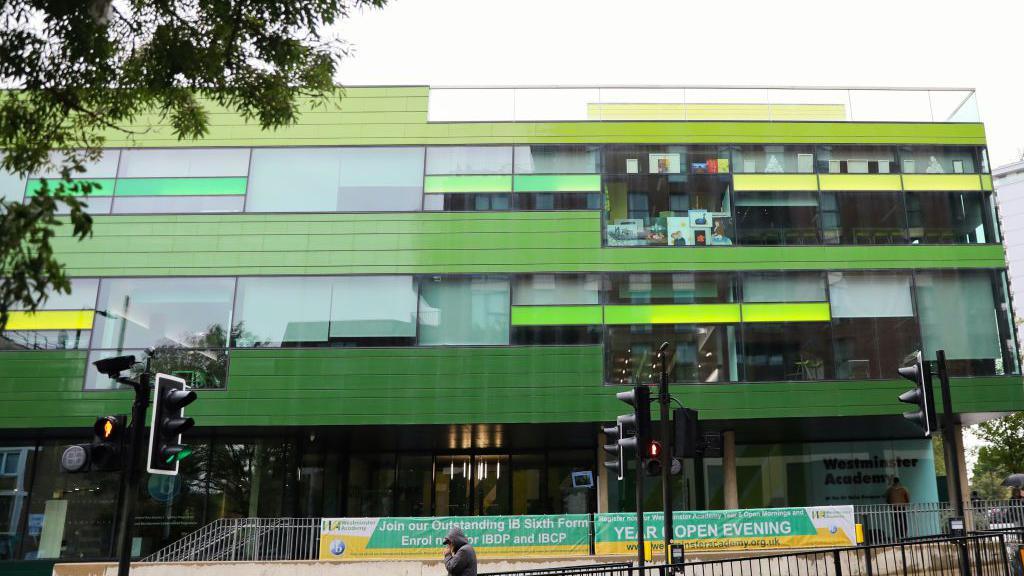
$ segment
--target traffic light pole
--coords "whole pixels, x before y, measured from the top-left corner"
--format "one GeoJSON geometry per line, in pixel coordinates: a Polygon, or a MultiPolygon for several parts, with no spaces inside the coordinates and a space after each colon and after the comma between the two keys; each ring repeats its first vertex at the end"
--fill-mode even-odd
{"type": "Polygon", "coordinates": [[[134,520],[139,480],[139,465],[142,460],[141,454],[145,446],[144,436],[146,412],[149,404],[150,392],[150,356],[147,360],[146,370],[136,383],[126,379],[121,383],[130,384],[134,388],[135,396],[132,410],[129,446],[125,466],[126,481],[125,486],[125,495],[119,521],[118,534],[119,539],[118,550],[118,576],[128,576],[131,558],[131,536],[134,520]]]}
{"type": "Polygon", "coordinates": [[[945,453],[947,472],[947,483],[954,499],[954,509],[957,517],[964,518],[963,490],[961,483],[959,460],[956,451],[956,445],[954,436],[954,415],[944,350],[936,350],[936,357],[937,370],[940,383],[943,406],[942,432],[943,442],[945,446],[945,453]]]}
{"type": "Polygon", "coordinates": [[[643,496],[644,488],[644,480],[645,472],[642,463],[642,456],[638,449],[636,461],[636,495],[637,529],[638,566],[642,569],[645,565],[645,536],[643,496]]]}
{"type": "Polygon", "coordinates": [[[671,400],[667,375],[667,361],[666,357],[669,344],[666,340],[659,348],[658,354],[660,369],[660,386],[659,395],[661,430],[661,440],[664,448],[659,456],[661,463],[663,514],[664,519],[663,530],[665,565],[672,564],[671,544],[673,533],[673,512],[671,482],[672,444],[673,436],[671,428],[670,405],[671,400]]]}

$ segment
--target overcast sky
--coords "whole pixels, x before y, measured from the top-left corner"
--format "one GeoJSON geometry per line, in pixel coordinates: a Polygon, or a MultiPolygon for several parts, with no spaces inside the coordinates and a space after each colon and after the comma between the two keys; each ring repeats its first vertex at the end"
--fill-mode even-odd
{"type": "Polygon", "coordinates": [[[341,66],[341,80],[348,84],[506,85],[566,84],[849,86],[920,87],[975,87],[986,128],[993,167],[1018,159],[1024,149],[1024,2],[1017,0],[959,2],[902,0],[841,2],[818,1],[773,1],[696,2],[659,0],[606,1],[602,0],[393,0],[385,9],[359,13],[339,27],[342,35],[353,44],[356,53],[341,66]]]}

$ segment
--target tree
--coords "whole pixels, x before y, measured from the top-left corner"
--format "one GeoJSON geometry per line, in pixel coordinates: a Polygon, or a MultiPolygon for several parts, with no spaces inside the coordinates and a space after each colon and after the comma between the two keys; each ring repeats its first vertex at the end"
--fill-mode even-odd
{"type": "Polygon", "coordinates": [[[1016,413],[1006,417],[981,423],[977,427],[976,433],[986,444],[978,448],[978,458],[974,470],[979,470],[995,472],[1005,475],[1013,473],[1024,472],[1024,413],[1016,413]]]}
{"type": "Polygon", "coordinates": [[[0,5],[0,87],[0,166],[0,170],[23,177],[47,169],[60,172],[61,178],[51,183],[44,180],[25,202],[0,200],[0,327],[6,324],[10,308],[36,309],[51,292],[69,293],[70,283],[50,244],[56,227],[66,224],[57,211],[65,207],[75,237],[82,241],[91,234],[92,220],[85,211],[88,195],[96,185],[72,178],[100,156],[106,132],[133,132],[129,126],[143,114],[154,114],[169,123],[178,139],[198,139],[207,133],[209,120],[206,103],[230,109],[267,130],[296,122],[300,101],[307,98],[323,106],[335,95],[334,77],[339,59],[348,53],[346,43],[322,31],[360,7],[382,7],[388,0],[320,0],[313,2],[286,0],[95,0],[64,2],[52,0],[4,0],[0,5]]]}

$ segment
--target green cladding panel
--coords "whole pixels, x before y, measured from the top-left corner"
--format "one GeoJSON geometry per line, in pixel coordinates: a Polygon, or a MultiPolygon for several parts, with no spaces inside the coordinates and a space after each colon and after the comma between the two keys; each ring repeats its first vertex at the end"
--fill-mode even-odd
{"type": "Polygon", "coordinates": [[[118,179],[115,186],[115,196],[170,196],[203,195],[215,196],[226,195],[245,195],[247,179],[243,177],[226,177],[222,178],[142,178],[118,179]]]}
{"type": "Polygon", "coordinates": [[[740,319],[740,304],[686,304],[684,305],[611,305],[605,306],[605,323],[611,325],[650,324],[689,324],[738,323],[740,319]]]}
{"type": "Polygon", "coordinates": [[[512,306],[511,311],[511,322],[513,326],[601,325],[603,322],[602,306],[581,305],[583,306],[512,306]]]}
{"type": "MultiPolygon", "coordinates": [[[[547,347],[448,347],[392,349],[269,349],[232,351],[228,388],[222,391],[199,391],[199,400],[188,408],[198,426],[420,424],[612,421],[623,407],[613,394],[621,389],[602,385],[603,355],[601,346],[551,346],[547,347]]],[[[675,389],[682,403],[700,410],[702,419],[721,419],[846,416],[898,414],[906,407],[894,399],[907,388],[905,380],[688,384],[675,389]]],[[[29,352],[0,352],[0,392],[4,398],[4,410],[0,412],[0,428],[89,428],[97,415],[126,412],[131,402],[130,392],[82,392],[82,378],[87,365],[85,352],[29,352]]],[[[958,413],[989,413],[1024,410],[1024,390],[1019,376],[953,379],[952,388],[958,413]]]]}
{"type": "Polygon", "coordinates": [[[624,271],[650,272],[692,270],[774,270],[881,269],[1005,267],[1002,245],[807,246],[654,248],[601,247],[601,214],[595,211],[474,213],[226,214],[94,216],[93,236],[81,241],[71,237],[70,226],[60,226],[52,244],[71,276],[138,276],[375,274],[501,273],[624,271]]]}

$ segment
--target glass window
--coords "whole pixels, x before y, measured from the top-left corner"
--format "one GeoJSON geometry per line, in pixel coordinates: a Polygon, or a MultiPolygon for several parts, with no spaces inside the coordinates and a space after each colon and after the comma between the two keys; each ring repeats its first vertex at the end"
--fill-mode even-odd
{"type": "Polygon", "coordinates": [[[87,330],[51,330],[37,331],[20,330],[0,332],[0,350],[62,350],[83,349],[88,347],[91,331],[87,330]]]}
{"type": "MultiPolygon", "coordinates": [[[[115,178],[117,174],[117,169],[121,151],[117,149],[105,149],[99,158],[93,161],[87,161],[83,163],[84,172],[76,172],[72,171],[70,175],[72,179],[90,179],[115,178]]],[[[31,175],[32,178],[58,179],[62,177],[59,169],[65,161],[64,153],[57,151],[52,151],[49,155],[50,166],[41,172],[31,175]]]]}
{"type": "Polygon", "coordinates": [[[752,272],[743,274],[743,301],[755,303],[760,302],[820,302],[828,300],[824,275],[819,272],[752,272]]]}
{"type": "MultiPolygon", "coordinates": [[[[980,376],[1005,373],[1001,340],[1012,339],[1012,335],[1000,335],[999,318],[1001,311],[996,306],[993,278],[991,271],[970,270],[919,272],[916,276],[916,292],[925,357],[934,361],[936,350],[945,350],[950,376],[980,376]]],[[[1000,308],[1006,305],[1001,301],[1000,308]]]]}
{"type": "Polygon", "coordinates": [[[891,378],[909,355],[919,349],[919,330],[914,314],[909,274],[877,272],[832,272],[828,273],[835,345],[836,377],[845,379],[891,378]]]}
{"type": "Polygon", "coordinates": [[[745,381],[825,380],[834,378],[831,325],[827,323],[809,323],[756,324],[744,324],[743,329],[742,355],[745,381]]]}
{"type": "Polygon", "coordinates": [[[507,345],[509,341],[509,281],[503,278],[483,276],[479,277],[434,277],[424,281],[421,286],[419,310],[419,343],[425,345],[507,345]]]}
{"type": "Polygon", "coordinates": [[[501,455],[483,455],[474,457],[475,478],[474,482],[475,514],[491,516],[509,514],[511,506],[511,471],[509,467],[509,457],[501,455]]]}
{"type": "Polygon", "coordinates": [[[512,300],[513,305],[549,305],[598,304],[599,300],[601,284],[601,277],[597,274],[533,274],[515,276],[512,300]]]}
{"type": "Polygon", "coordinates": [[[421,205],[423,157],[423,149],[413,148],[298,148],[254,149],[246,210],[254,212],[419,211],[421,205]]]}
{"type": "Polygon", "coordinates": [[[686,146],[653,145],[649,146],[625,145],[618,146],[605,146],[604,151],[604,173],[609,174],[623,175],[632,174],[681,174],[687,172],[686,165],[688,159],[686,146]]]}
{"type": "Polygon", "coordinates": [[[732,244],[733,226],[730,187],[730,179],[724,176],[675,174],[670,172],[666,174],[643,174],[605,177],[607,219],[606,237],[608,246],[695,246],[732,244]]]}
{"type": "Polygon", "coordinates": [[[385,453],[381,454],[367,454],[353,455],[349,461],[347,496],[347,517],[381,517],[394,516],[394,496],[396,472],[395,454],[385,453]]]}
{"type": "Polygon", "coordinates": [[[438,456],[436,460],[436,473],[434,483],[434,516],[464,516],[473,514],[473,507],[470,498],[470,491],[471,483],[475,474],[472,465],[472,460],[470,456],[438,456]]]}
{"type": "Polygon", "coordinates": [[[155,347],[207,348],[225,346],[235,282],[235,278],[126,278],[122,279],[104,279],[101,283],[91,348],[117,349],[155,347]]]}
{"type": "Polygon", "coordinates": [[[120,178],[151,177],[243,177],[248,174],[250,150],[246,148],[195,148],[191,149],[129,149],[122,151],[120,163],[116,175],[120,178]]]}
{"type": "Polygon", "coordinates": [[[639,325],[607,327],[606,380],[611,383],[621,385],[652,383],[658,381],[658,373],[654,365],[655,354],[663,342],[669,342],[672,361],[668,375],[674,382],[725,382],[737,380],[737,326],[717,325],[683,325],[639,325]]]}
{"type": "Polygon", "coordinates": [[[723,146],[709,145],[702,146],[688,146],[688,158],[689,156],[688,169],[690,174],[726,174],[731,172],[730,155],[729,148],[723,146]]]}
{"type": "Polygon", "coordinates": [[[736,208],[737,234],[742,245],[820,244],[818,227],[819,209],[817,192],[738,192],[736,196],[736,208]]]}
{"type": "Polygon", "coordinates": [[[511,334],[511,344],[517,346],[540,345],[593,345],[602,343],[603,326],[575,326],[513,326],[511,334]]]}
{"type": "Polygon", "coordinates": [[[549,500],[548,513],[555,514],[586,514],[592,512],[590,495],[593,489],[582,487],[574,487],[572,479],[573,472],[591,472],[596,479],[597,474],[594,470],[594,453],[584,450],[574,450],[572,451],[553,451],[549,453],[548,466],[548,484],[547,491],[549,500]]]}
{"type": "Polygon", "coordinates": [[[879,174],[898,173],[899,169],[896,162],[896,151],[894,147],[886,146],[867,146],[826,145],[817,147],[816,158],[819,173],[843,174],[879,174]]]}
{"type": "Polygon", "coordinates": [[[512,514],[520,515],[529,514],[534,515],[551,513],[544,503],[543,480],[545,473],[545,457],[541,454],[511,455],[512,475],[512,514]]]}
{"type": "Polygon", "coordinates": [[[814,173],[814,160],[813,147],[805,146],[775,145],[746,145],[734,147],[732,152],[733,166],[733,171],[737,173],[814,173]]]}
{"type": "Polygon", "coordinates": [[[990,193],[974,192],[907,192],[906,197],[910,240],[914,243],[935,244],[966,244],[996,242],[993,226],[990,193]]]}
{"type": "MultiPolygon", "coordinates": [[[[24,196],[26,185],[26,180],[16,175],[0,169],[0,200],[5,200],[11,202],[21,202],[24,196]]],[[[0,164],[6,156],[0,151],[0,164]]]]}
{"type": "Polygon", "coordinates": [[[826,244],[898,244],[907,242],[907,227],[906,213],[902,192],[822,192],[821,199],[823,237],[826,244]]]}
{"type": "MultiPolygon", "coordinates": [[[[92,310],[95,306],[99,283],[99,279],[81,278],[70,279],[71,291],[67,294],[54,291],[49,292],[45,301],[39,305],[38,310],[92,310]]],[[[18,310],[23,308],[15,306],[11,310],[18,310]]]]}
{"type": "Polygon", "coordinates": [[[408,517],[423,517],[431,515],[431,496],[433,489],[433,481],[434,473],[432,456],[426,456],[398,454],[398,467],[396,487],[397,497],[396,515],[408,517]]]}
{"type": "Polygon", "coordinates": [[[607,276],[606,302],[610,304],[660,304],[727,303],[735,301],[735,275],[731,273],[693,272],[682,272],[678,273],[643,273],[611,274],[607,276]]]}
{"type": "Polygon", "coordinates": [[[513,197],[516,210],[600,210],[602,198],[601,193],[514,193],[513,197]]]}
{"type": "Polygon", "coordinates": [[[450,194],[428,194],[424,196],[424,210],[431,211],[506,211],[511,209],[511,194],[499,193],[452,193],[450,194]]]}
{"type": "Polygon", "coordinates": [[[222,196],[140,196],[136,197],[122,196],[114,198],[112,213],[119,214],[171,213],[177,214],[198,213],[219,213],[240,212],[244,209],[245,195],[226,195],[222,196]]]}
{"type": "Polygon", "coordinates": [[[904,146],[899,149],[902,169],[903,173],[914,174],[969,174],[988,171],[980,154],[981,148],[969,146],[904,146]]]}
{"type": "Polygon", "coordinates": [[[457,174],[507,174],[512,173],[513,165],[513,148],[509,146],[443,146],[441,147],[428,147],[426,154],[426,173],[430,175],[457,174]]]}
{"type": "Polygon", "coordinates": [[[236,300],[233,346],[242,347],[339,346],[402,346],[415,344],[417,297],[415,282],[412,276],[347,276],[343,277],[274,277],[240,278],[236,300]]]}
{"type": "MultiPolygon", "coordinates": [[[[111,214],[113,198],[112,196],[91,196],[86,197],[78,197],[84,207],[84,211],[89,214],[96,215],[111,214]]],[[[66,215],[70,213],[70,208],[62,202],[58,203],[56,213],[62,215],[66,215]]]]}
{"type": "Polygon", "coordinates": [[[600,147],[593,145],[530,145],[514,147],[514,171],[518,174],[546,174],[597,173],[599,169],[600,147]]]}

